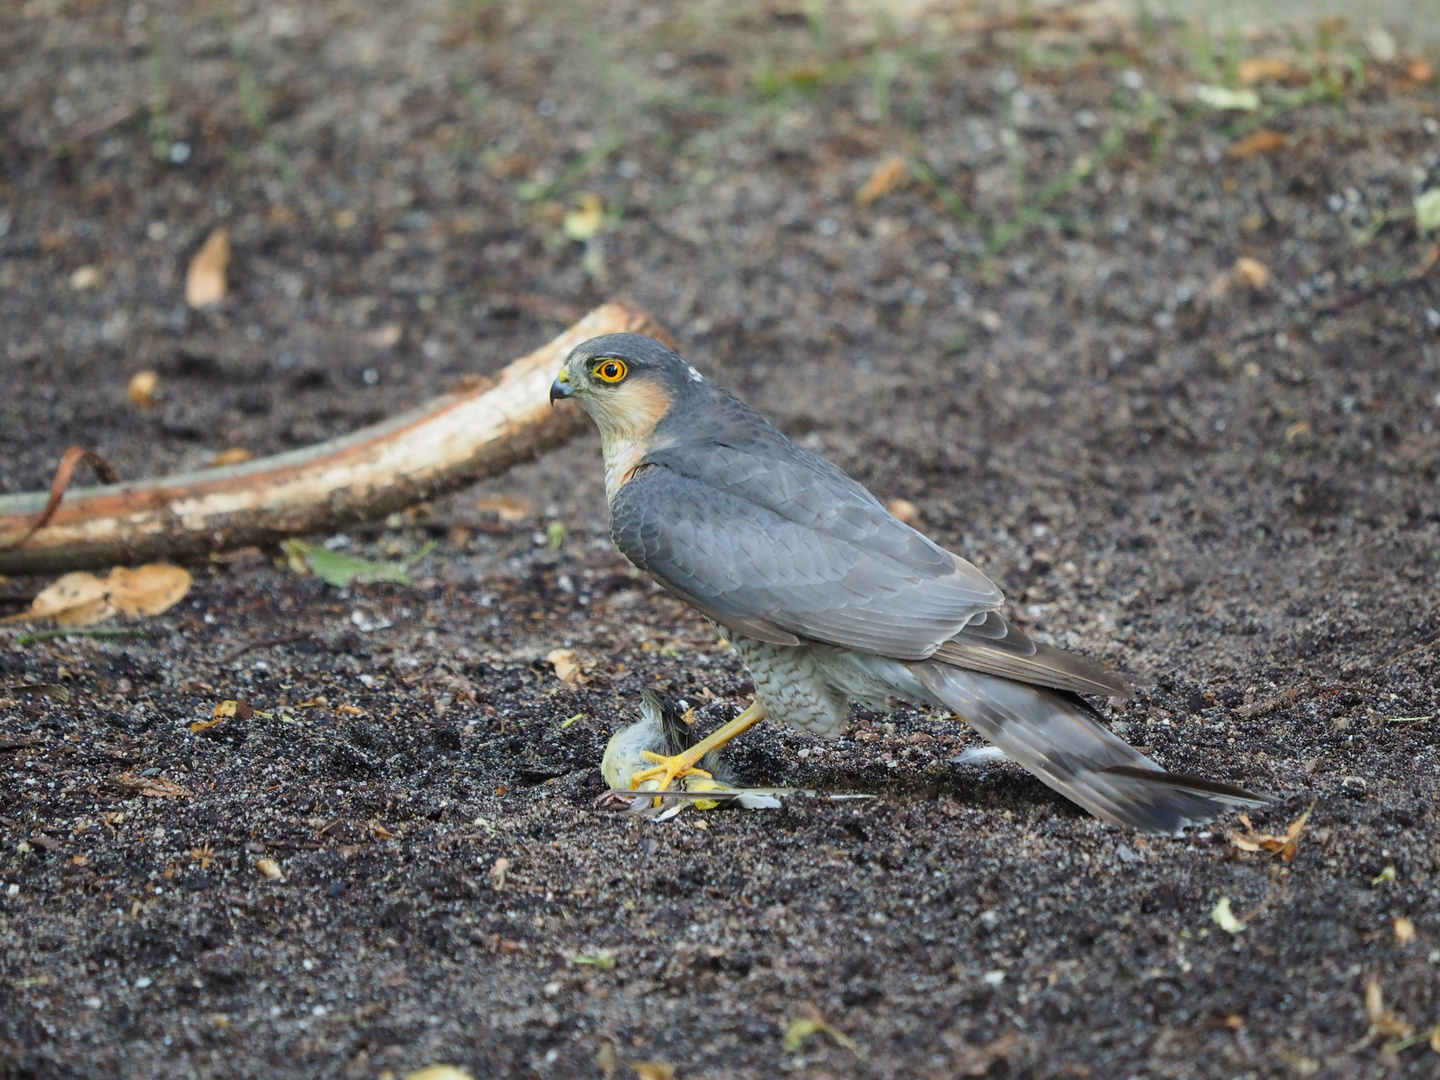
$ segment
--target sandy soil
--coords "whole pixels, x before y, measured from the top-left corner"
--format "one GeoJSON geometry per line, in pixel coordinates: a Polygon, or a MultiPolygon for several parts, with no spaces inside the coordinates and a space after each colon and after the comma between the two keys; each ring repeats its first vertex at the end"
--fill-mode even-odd
{"type": "MultiPolygon", "coordinates": [[[[797,4],[115,4],[32,0],[0,7],[0,491],[43,488],[67,444],[93,446],[129,477],[202,464],[227,446],[272,453],[357,427],[527,351],[606,296],[629,296],[674,330],[691,360],[885,497],[912,500],[926,529],[1002,583],[1018,621],[1042,638],[1116,663],[1142,688],[1112,722],[1166,764],[1282,797],[1255,825],[1277,831],[1315,804],[1293,862],[1239,851],[1220,827],[1175,840],[1140,837],[1088,819],[1011,765],[959,766],[966,730],[907,710],[869,715],[829,745],[761,726],[734,753],[746,780],[876,793],[874,802],[638,821],[595,809],[600,751],[646,685],[684,692],[716,724],[747,701],[746,673],[694,615],[633,575],[609,545],[594,438],[407,517],[350,534],[350,553],[393,558],[437,541],[412,584],[333,588],[250,551],[203,565],[186,603],[118,638],[0,643],[0,1074],[7,1076],[386,1077],[443,1060],[481,1077],[587,1077],[661,1061],[686,1077],[1433,1077],[1440,1056],[1395,1044],[1440,1022],[1440,880],[1436,573],[1440,544],[1440,269],[1405,209],[1440,178],[1440,92],[1408,55],[1382,66],[1346,37],[1207,42],[1182,27],[988,21],[968,9],[944,25],[898,26],[797,4]],[[200,313],[181,300],[186,260],[220,223],[234,241],[229,298],[200,313]],[[1193,87],[1233,81],[1248,56],[1289,59],[1255,114],[1205,109],[1193,87]],[[577,242],[562,227],[585,193],[603,200],[605,231],[577,242]],[[895,153],[921,164],[865,206],[855,193],[895,153]],[[788,1049],[782,1036],[813,1007],[855,1047],[821,1032],[788,1049]],[[590,666],[585,685],[560,683],[545,656],[566,646],[590,666]],[[157,370],[163,398],[147,412],[125,398],[131,374],[157,370]],[[218,701],[241,697],[255,713],[194,734],[218,701]],[[1267,153],[1226,154],[1259,126],[1282,137],[1267,153]],[[186,798],[139,795],[125,776],[170,780],[186,798]],[[1210,918],[1223,897],[1247,925],[1232,935],[1210,918]],[[519,521],[496,516],[500,496],[526,503],[519,521]]],[[[0,614],[20,611],[45,580],[0,581],[0,614]]]]}

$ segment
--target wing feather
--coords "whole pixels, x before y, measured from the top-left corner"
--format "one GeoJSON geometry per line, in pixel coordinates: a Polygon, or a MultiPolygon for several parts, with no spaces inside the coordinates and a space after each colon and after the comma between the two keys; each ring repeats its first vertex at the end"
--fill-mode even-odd
{"type": "Polygon", "coordinates": [[[868,544],[852,523],[846,523],[840,535],[782,515],[771,508],[657,464],[643,470],[619,490],[612,505],[611,537],[629,560],[720,623],[739,633],[757,620],[786,634],[903,659],[923,659],[972,619],[998,603],[999,593],[979,572],[961,573],[951,556],[936,547],[940,559],[921,546],[922,558],[909,558],[909,542],[868,544]]]}

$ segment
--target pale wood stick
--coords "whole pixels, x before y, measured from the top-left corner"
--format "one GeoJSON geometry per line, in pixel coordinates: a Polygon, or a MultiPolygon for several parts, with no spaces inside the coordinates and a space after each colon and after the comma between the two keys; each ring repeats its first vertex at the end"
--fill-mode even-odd
{"type": "Polygon", "coordinates": [[[572,347],[596,335],[624,331],[643,333],[669,341],[667,333],[640,310],[621,302],[599,306],[547,345],[505,367],[494,384],[444,395],[403,415],[313,447],[235,465],[181,475],[69,491],[42,528],[25,535],[46,506],[46,492],[0,497],[0,574],[55,572],[165,559],[193,558],[246,545],[269,543],[288,536],[326,532],[385,515],[507,469],[566,441],[583,429],[583,415],[571,403],[549,404],[549,385],[572,347]]]}

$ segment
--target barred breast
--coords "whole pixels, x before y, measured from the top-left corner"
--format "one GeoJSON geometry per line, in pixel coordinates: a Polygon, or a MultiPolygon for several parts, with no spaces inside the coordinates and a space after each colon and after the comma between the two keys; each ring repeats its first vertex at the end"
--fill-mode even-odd
{"type": "Polygon", "coordinates": [[[850,720],[849,703],[852,699],[871,709],[884,710],[892,696],[914,702],[933,703],[933,696],[918,682],[904,663],[870,654],[811,643],[794,646],[779,645],[736,636],[731,640],[754,680],[756,692],[768,719],[827,738],[837,737],[850,720]]]}

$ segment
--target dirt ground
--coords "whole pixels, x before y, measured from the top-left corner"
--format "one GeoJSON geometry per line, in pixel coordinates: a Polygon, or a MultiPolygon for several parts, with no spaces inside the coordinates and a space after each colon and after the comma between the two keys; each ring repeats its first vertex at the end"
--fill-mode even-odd
{"type": "MultiPolygon", "coordinates": [[[[684,693],[716,724],[747,702],[746,673],[696,616],[630,572],[608,541],[595,438],[409,515],[350,533],[348,553],[388,559],[437,543],[410,584],[335,589],[252,550],[201,565],[185,603],[119,637],[0,644],[0,1076],[390,1077],[445,1061],[479,1078],[633,1076],[631,1062],[669,1063],[678,1077],[1433,1077],[1440,1067],[1427,1035],[1440,1018],[1440,605],[1440,268],[1407,209],[1440,179],[1440,89],[1413,55],[1382,63],[1340,27],[1237,40],[1182,26],[993,18],[972,7],[912,23],[820,3],[121,3],[19,0],[0,8],[0,492],[44,488],[68,444],[92,446],[130,478],[201,465],[229,446],[270,454],[355,429],[529,351],[604,297],[628,296],[673,330],[691,361],[887,498],[913,501],[925,529],[1000,582],[1021,626],[1122,667],[1141,690],[1111,721],[1163,763],[1280,796],[1254,824],[1277,832],[1314,804],[1292,862],[1238,849],[1223,825],[1179,839],[1144,838],[1091,820],[1012,765],[962,766],[963,726],[901,708],[824,745],[762,724],[733,755],[745,780],[874,793],[875,801],[636,820],[595,808],[602,748],[648,685],[684,693]],[[233,239],[229,298],[199,313],[182,302],[186,261],[219,224],[233,239]],[[1196,86],[1258,91],[1257,112],[1206,108],[1196,86]],[[143,369],[161,377],[154,409],[131,405],[126,382],[143,369]],[[191,732],[223,699],[245,699],[254,715],[191,732]],[[589,681],[561,683],[545,656],[573,648],[589,681]],[[1237,82],[1255,57],[1281,60],[1255,88],[1237,82]],[[184,789],[172,799],[136,792],[135,777],[184,789]],[[877,171],[894,185],[867,203],[855,197],[877,171]],[[840,1036],[791,1028],[816,1010],[840,1036]],[[1226,897],[1243,931],[1211,920],[1226,897]]],[[[0,580],[0,615],[20,612],[47,580],[0,580]]]]}

